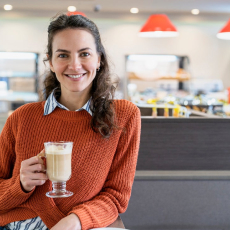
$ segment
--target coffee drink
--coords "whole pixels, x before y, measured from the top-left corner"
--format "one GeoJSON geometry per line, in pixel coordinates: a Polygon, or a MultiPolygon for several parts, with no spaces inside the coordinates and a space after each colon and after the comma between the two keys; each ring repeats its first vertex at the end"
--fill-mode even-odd
{"type": "Polygon", "coordinates": [[[46,149],[46,165],[47,169],[46,170],[48,178],[53,182],[63,182],[69,180],[71,176],[71,158],[72,148],[63,148],[63,146],[59,146],[50,144],[46,149]]]}
{"type": "Polygon", "coordinates": [[[66,181],[70,180],[71,174],[71,159],[73,144],[73,142],[70,142],[60,141],[58,142],[45,142],[44,144],[45,148],[46,168],[46,172],[48,177],[51,182],[52,180],[52,191],[47,192],[46,195],[47,197],[54,198],[69,197],[73,195],[73,192],[66,190],[66,181]]]}

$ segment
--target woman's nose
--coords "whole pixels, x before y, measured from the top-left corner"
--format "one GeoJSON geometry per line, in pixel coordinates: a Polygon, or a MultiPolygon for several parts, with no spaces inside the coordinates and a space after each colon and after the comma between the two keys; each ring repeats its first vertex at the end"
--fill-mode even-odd
{"type": "Polygon", "coordinates": [[[82,68],[81,62],[80,62],[79,58],[75,57],[71,58],[71,59],[69,63],[69,69],[73,70],[77,70],[82,68]]]}

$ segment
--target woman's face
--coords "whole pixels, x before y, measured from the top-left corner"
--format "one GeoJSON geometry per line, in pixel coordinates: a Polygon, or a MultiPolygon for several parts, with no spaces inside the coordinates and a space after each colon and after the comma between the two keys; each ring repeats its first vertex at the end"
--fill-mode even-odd
{"type": "Polygon", "coordinates": [[[62,93],[79,92],[89,92],[92,86],[92,82],[95,78],[97,69],[100,67],[100,55],[98,55],[94,38],[88,31],[80,29],[73,29],[69,28],[59,32],[54,36],[52,46],[52,58],[50,61],[50,67],[53,72],[55,72],[57,78],[60,83],[61,87],[62,93]]]}

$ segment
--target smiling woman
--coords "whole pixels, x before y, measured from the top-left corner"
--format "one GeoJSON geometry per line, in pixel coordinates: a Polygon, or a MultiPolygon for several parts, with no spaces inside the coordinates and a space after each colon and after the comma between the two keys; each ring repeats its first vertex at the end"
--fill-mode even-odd
{"type": "Polygon", "coordinates": [[[79,29],[73,29],[69,28],[57,33],[54,37],[53,42],[53,54],[51,60],[49,57],[50,66],[51,70],[55,73],[58,81],[59,81],[61,89],[61,95],[59,99],[59,102],[64,105],[72,111],[74,111],[81,108],[89,99],[93,81],[96,76],[96,72],[100,65],[100,54],[97,53],[95,42],[93,36],[87,31],[79,29]]]}
{"type": "Polygon", "coordinates": [[[48,28],[47,61],[50,63],[50,68],[44,82],[45,101],[27,104],[17,109],[8,119],[0,136],[0,225],[7,229],[16,229],[41,230],[85,230],[109,226],[118,218],[118,214],[126,211],[130,197],[135,172],[140,139],[140,111],[134,104],[125,100],[113,100],[115,87],[112,83],[106,55],[97,27],[91,20],[79,15],[61,15],[52,20],[48,28]],[[61,198],[49,198],[45,196],[52,186],[46,175],[46,167],[40,154],[44,153],[44,142],[57,142],[63,141],[73,142],[72,159],[72,175],[68,182],[68,190],[74,193],[71,197],[61,198]]]}
{"type": "Polygon", "coordinates": [[[109,137],[114,128],[118,128],[114,121],[113,100],[115,89],[114,83],[111,82],[109,69],[106,52],[102,44],[99,32],[96,25],[87,18],[80,15],[70,16],[63,15],[51,23],[48,29],[47,61],[49,61],[51,69],[50,73],[45,80],[45,91],[46,99],[52,93],[55,88],[61,88],[62,93],[58,101],[72,111],[81,108],[91,97],[90,104],[90,108],[93,113],[91,124],[92,129],[105,137],[109,137]]]}

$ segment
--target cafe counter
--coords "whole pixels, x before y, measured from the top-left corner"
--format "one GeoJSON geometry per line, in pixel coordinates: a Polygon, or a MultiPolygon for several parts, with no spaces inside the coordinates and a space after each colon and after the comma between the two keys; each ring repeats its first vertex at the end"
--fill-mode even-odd
{"type": "Polygon", "coordinates": [[[230,129],[230,119],[224,118],[202,118],[198,117],[194,118],[155,118],[142,116],[142,123],[140,149],[139,153],[136,173],[131,197],[128,209],[121,216],[126,228],[134,230],[155,230],[159,229],[164,230],[188,230],[195,229],[199,230],[222,229],[230,229],[230,223],[229,215],[230,203],[229,195],[230,187],[230,137],[229,133],[230,129]]]}

